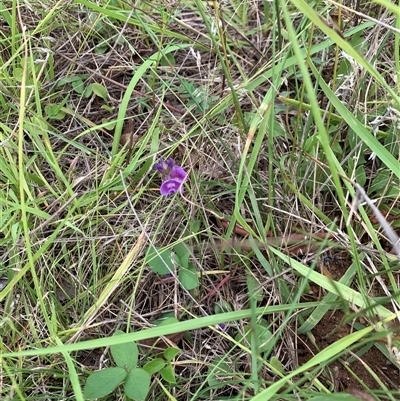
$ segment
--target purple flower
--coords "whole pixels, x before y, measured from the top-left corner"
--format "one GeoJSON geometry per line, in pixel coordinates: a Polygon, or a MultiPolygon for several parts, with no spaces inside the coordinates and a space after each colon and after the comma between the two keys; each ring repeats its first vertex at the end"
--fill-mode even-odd
{"type": "Polygon", "coordinates": [[[162,158],[160,158],[160,162],[155,164],[153,167],[155,169],[159,172],[163,174],[167,174],[172,170],[174,166],[174,162],[172,158],[170,158],[166,161],[162,158]]]}
{"type": "Polygon", "coordinates": [[[172,179],[168,179],[161,184],[160,191],[161,195],[166,196],[172,195],[173,194],[177,192],[182,192],[183,190],[183,182],[178,180],[172,179]]]}
{"type": "Polygon", "coordinates": [[[227,330],[227,325],[223,323],[219,323],[221,324],[217,324],[217,329],[219,329],[221,331],[226,332],[227,330]]]}
{"type": "Polygon", "coordinates": [[[170,174],[170,178],[181,182],[183,183],[186,180],[187,176],[186,172],[179,166],[173,166],[171,171],[170,174]]]}
{"type": "Polygon", "coordinates": [[[168,196],[178,192],[182,193],[183,189],[183,184],[187,178],[187,173],[179,166],[175,165],[173,159],[169,158],[166,162],[163,158],[160,158],[160,162],[155,164],[153,168],[159,172],[162,176],[163,182],[160,188],[160,193],[164,196],[168,196]]]}

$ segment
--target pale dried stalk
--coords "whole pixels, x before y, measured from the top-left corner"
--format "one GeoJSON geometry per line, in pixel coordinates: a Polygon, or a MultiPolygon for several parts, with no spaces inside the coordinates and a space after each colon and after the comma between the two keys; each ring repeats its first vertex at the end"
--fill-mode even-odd
{"type": "Polygon", "coordinates": [[[356,193],[356,197],[355,197],[352,209],[355,210],[360,204],[363,199],[367,204],[368,204],[385,233],[390,242],[392,243],[394,252],[400,260],[400,239],[382,214],[365,192],[363,188],[359,184],[355,183],[356,193]]]}

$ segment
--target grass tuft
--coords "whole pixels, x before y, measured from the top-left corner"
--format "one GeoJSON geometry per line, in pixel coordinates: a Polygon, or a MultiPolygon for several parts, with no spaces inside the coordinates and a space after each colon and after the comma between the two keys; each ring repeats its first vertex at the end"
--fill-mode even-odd
{"type": "Polygon", "coordinates": [[[395,400],[400,398],[400,298],[399,281],[400,173],[399,10],[389,1],[308,3],[301,0],[262,2],[132,1],[1,2],[2,32],[0,43],[0,212],[1,400],[84,400],[87,394],[97,394],[96,376],[109,378],[102,400],[134,398],[152,400],[355,400],[395,400]],[[160,196],[160,185],[165,178],[152,167],[161,159],[171,159],[188,174],[183,192],[167,197],[160,196]],[[127,358],[123,350],[136,349],[132,342],[138,345],[138,358],[127,358]]]}

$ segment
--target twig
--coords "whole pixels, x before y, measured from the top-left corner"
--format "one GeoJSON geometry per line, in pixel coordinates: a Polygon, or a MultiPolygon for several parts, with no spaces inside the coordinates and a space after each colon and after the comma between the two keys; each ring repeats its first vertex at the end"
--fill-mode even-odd
{"type": "MultiPolygon", "coordinates": [[[[389,240],[393,244],[393,249],[398,258],[400,259],[400,239],[382,214],[365,192],[363,188],[359,184],[355,183],[356,192],[356,196],[353,203],[352,208],[352,213],[360,204],[362,199],[366,202],[373,212],[389,240]]],[[[351,212],[349,218],[350,220],[351,212]]]]}

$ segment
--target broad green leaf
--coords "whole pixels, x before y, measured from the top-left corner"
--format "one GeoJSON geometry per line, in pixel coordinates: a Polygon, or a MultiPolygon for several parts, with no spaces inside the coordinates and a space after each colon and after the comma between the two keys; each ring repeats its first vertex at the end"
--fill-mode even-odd
{"type": "Polygon", "coordinates": [[[191,227],[192,233],[198,233],[200,230],[201,225],[201,221],[199,220],[195,220],[191,223],[191,227]]]}
{"type": "Polygon", "coordinates": [[[232,312],[233,310],[231,304],[226,301],[222,299],[220,301],[216,302],[216,303],[214,306],[214,310],[215,314],[217,314],[227,312],[232,312]]]}
{"type": "Polygon", "coordinates": [[[102,85],[98,83],[92,83],[91,86],[93,91],[97,96],[101,98],[105,101],[107,101],[107,89],[102,85]]]}
{"type": "Polygon", "coordinates": [[[335,141],[332,145],[332,149],[335,155],[340,156],[344,153],[343,152],[342,147],[341,147],[339,142],[337,141],[335,141]]]}
{"type": "Polygon", "coordinates": [[[20,82],[22,79],[23,73],[23,69],[19,67],[15,67],[13,72],[14,72],[13,78],[17,81],[20,82]]]}
{"type": "Polygon", "coordinates": [[[174,250],[179,260],[180,264],[180,266],[187,267],[189,263],[189,261],[190,253],[188,247],[182,242],[175,245],[174,246],[174,250]]]}
{"type": "Polygon", "coordinates": [[[106,111],[110,113],[112,113],[113,112],[115,108],[112,106],[106,105],[108,104],[103,104],[101,107],[101,109],[106,111]]]}
{"type": "Polygon", "coordinates": [[[260,285],[258,281],[252,275],[248,274],[246,280],[247,280],[247,284],[249,296],[257,302],[261,302],[263,299],[263,289],[260,285]]]}
{"type": "MultiPolygon", "coordinates": [[[[72,86],[72,87],[76,93],[81,94],[84,92],[85,88],[84,84],[82,79],[78,79],[71,82],[72,86]]],[[[79,76],[78,78],[80,78],[79,76]]]]}
{"type": "Polygon", "coordinates": [[[83,92],[83,96],[86,98],[88,98],[92,95],[93,91],[92,84],[89,85],[85,88],[83,92]]]}
{"type": "Polygon", "coordinates": [[[130,398],[134,400],[140,401],[145,399],[149,391],[150,385],[150,374],[142,369],[136,368],[131,371],[127,376],[124,387],[125,394],[130,398]]]}
{"type": "Polygon", "coordinates": [[[196,268],[190,261],[187,267],[180,266],[179,271],[179,275],[178,275],[181,285],[187,290],[191,290],[198,287],[199,283],[197,272],[196,268]]]}
{"type": "Polygon", "coordinates": [[[45,107],[45,111],[48,118],[51,119],[60,120],[64,118],[66,114],[62,109],[62,105],[46,105],[45,107]]]}
{"type": "Polygon", "coordinates": [[[168,365],[163,369],[161,371],[161,375],[163,379],[167,382],[171,384],[175,384],[176,382],[175,376],[173,368],[170,364],[166,364],[168,365]]]}
{"type": "Polygon", "coordinates": [[[84,387],[84,397],[87,399],[93,399],[103,397],[109,394],[118,387],[119,384],[124,380],[128,373],[123,368],[117,367],[112,367],[95,372],[90,375],[87,380],[84,387]]]}
{"type": "Polygon", "coordinates": [[[380,169],[376,177],[373,179],[369,189],[369,193],[374,194],[372,193],[377,193],[380,195],[383,190],[388,184],[390,177],[390,172],[386,169],[380,169]]]}
{"type": "MultiPolygon", "coordinates": [[[[257,335],[257,339],[259,347],[259,352],[265,352],[270,350],[272,344],[268,340],[273,336],[269,329],[259,324],[256,324],[255,328],[257,335]]],[[[250,324],[244,327],[244,337],[249,345],[252,340],[252,329],[250,324]]],[[[236,342],[243,342],[243,334],[239,333],[235,337],[236,342]]]]}
{"type": "Polygon", "coordinates": [[[179,321],[179,320],[175,318],[172,314],[174,313],[172,312],[167,312],[167,313],[155,321],[154,324],[158,327],[180,322],[179,321]]]}
{"type": "Polygon", "coordinates": [[[169,347],[164,350],[163,354],[166,360],[170,362],[176,356],[180,353],[180,350],[177,348],[173,347],[169,347]]]}
{"type": "Polygon", "coordinates": [[[165,367],[166,363],[167,362],[163,359],[161,358],[157,358],[147,363],[143,368],[143,369],[151,375],[156,373],[160,371],[165,367]]]}
{"type": "MultiPolygon", "coordinates": [[[[118,367],[125,368],[129,370],[135,367],[137,363],[138,359],[138,350],[137,346],[133,341],[128,343],[118,344],[110,346],[113,358],[118,367]]],[[[113,336],[117,335],[124,334],[123,332],[116,332],[113,336]]]]}
{"type": "Polygon", "coordinates": [[[160,66],[166,67],[175,66],[176,66],[176,61],[173,55],[173,54],[168,53],[170,54],[167,54],[160,59],[160,66]]]}
{"type": "Polygon", "coordinates": [[[257,325],[257,330],[259,345],[259,351],[262,352],[266,352],[270,351],[271,347],[274,343],[269,341],[271,339],[272,335],[271,331],[265,327],[261,325],[257,325]]]}
{"type": "Polygon", "coordinates": [[[109,46],[107,45],[98,45],[94,50],[95,54],[101,55],[105,53],[109,48],[109,46]]]}
{"type": "Polygon", "coordinates": [[[152,271],[158,274],[163,275],[170,273],[174,270],[172,259],[172,253],[170,249],[160,250],[162,249],[151,246],[148,249],[146,256],[146,263],[148,264],[152,271]]]}
{"type": "Polygon", "coordinates": [[[79,81],[78,82],[82,83],[82,78],[79,76],[69,76],[71,77],[66,77],[61,79],[57,82],[56,87],[59,87],[66,84],[75,82],[79,81]]]}
{"type": "Polygon", "coordinates": [[[302,148],[304,151],[310,154],[315,157],[316,155],[316,151],[318,142],[318,135],[316,134],[309,136],[306,140],[302,148]]]}
{"type": "Polygon", "coordinates": [[[207,381],[210,387],[214,389],[222,388],[226,385],[225,383],[226,379],[230,374],[231,370],[228,364],[224,361],[223,357],[216,357],[216,358],[212,366],[209,368],[207,376],[207,381]]]}
{"type": "Polygon", "coordinates": [[[280,360],[275,356],[272,356],[270,360],[270,364],[275,370],[283,375],[285,371],[284,372],[284,368],[280,360]]]}
{"type": "Polygon", "coordinates": [[[364,187],[364,186],[366,182],[366,176],[365,167],[362,165],[361,165],[357,167],[355,174],[355,180],[360,186],[364,187]]]}

